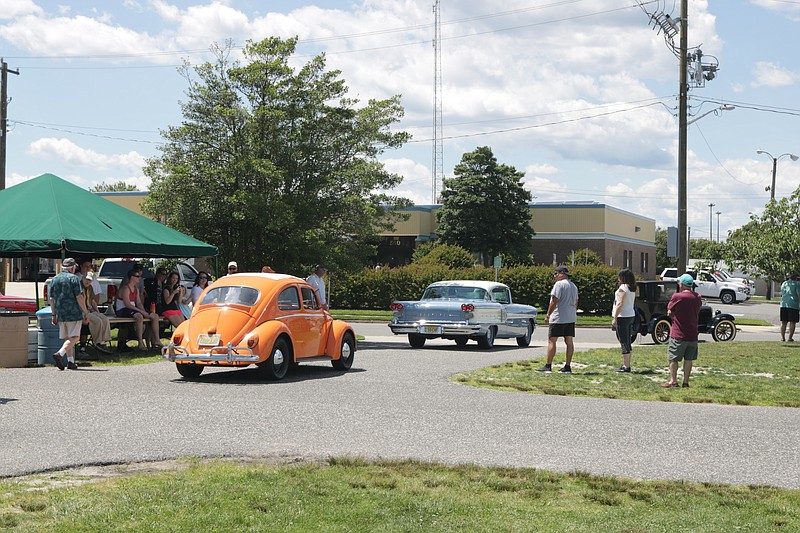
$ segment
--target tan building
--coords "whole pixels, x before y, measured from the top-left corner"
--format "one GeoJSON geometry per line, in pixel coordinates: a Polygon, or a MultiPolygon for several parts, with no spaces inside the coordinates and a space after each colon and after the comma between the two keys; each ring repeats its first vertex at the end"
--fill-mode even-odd
{"type": "MultiPolygon", "coordinates": [[[[569,264],[582,262],[576,252],[587,248],[600,256],[606,265],[617,268],[631,268],[638,277],[651,278],[655,277],[655,235],[656,229],[655,220],[600,203],[591,202],[536,202],[529,204],[531,211],[531,227],[535,234],[532,240],[531,252],[535,261],[542,264],[569,264]]],[[[421,243],[437,239],[435,214],[441,205],[413,206],[403,211],[409,218],[396,224],[393,232],[383,234],[383,241],[379,246],[378,263],[394,266],[409,262],[415,248],[421,243]]]]}

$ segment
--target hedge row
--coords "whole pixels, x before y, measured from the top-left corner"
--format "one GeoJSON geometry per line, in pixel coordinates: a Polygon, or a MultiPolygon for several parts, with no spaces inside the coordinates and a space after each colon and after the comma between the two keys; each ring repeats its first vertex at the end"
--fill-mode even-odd
{"type": "MultiPolygon", "coordinates": [[[[425,265],[413,264],[401,268],[368,269],[350,274],[337,275],[331,281],[331,292],[330,299],[333,306],[343,309],[388,309],[391,302],[398,300],[418,300],[429,283],[443,280],[464,279],[495,281],[495,272],[493,268],[469,268],[453,269],[440,265],[425,265]]],[[[613,294],[617,287],[618,270],[602,265],[577,265],[570,267],[573,282],[577,285],[579,292],[579,306],[585,313],[610,313],[613,302],[613,294]]],[[[549,302],[549,294],[554,282],[552,266],[517,266],[499,269],[498,281],[511,287],[513,301],[536,306],[543,311],[549,302]]]]}

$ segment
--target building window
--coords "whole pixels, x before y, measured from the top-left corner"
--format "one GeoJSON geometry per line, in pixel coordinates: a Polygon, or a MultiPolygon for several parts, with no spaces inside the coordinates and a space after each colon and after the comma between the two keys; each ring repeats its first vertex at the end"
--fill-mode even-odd
{"type": "Polygon", "coordinates": [[[644,274],[648,272],[648,267],[649,253],[642,252],[641,255],[640,272],[644,274]]]}
{"type": "Polygon", "coordinates": [[[632,267],[632,263],[633,251],[631,250],[623,250],[624,254],[623,268],[631,269],[632,267]]]}

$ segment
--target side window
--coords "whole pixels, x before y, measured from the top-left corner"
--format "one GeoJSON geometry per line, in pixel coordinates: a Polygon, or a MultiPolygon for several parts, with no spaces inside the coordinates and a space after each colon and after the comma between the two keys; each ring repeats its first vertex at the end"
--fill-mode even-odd
{"type": "Polygon", "coordinates": [[[177,266],[182,280],[187,283],[192,284],[196,278],[196,274],[194,270],[188,264],[179,263],[177,266]]]}
{"type": "Polygon", "coordinates": [[[506,288],[499,287],[492,290],[492,294],[495,301],[505,304],[509,304],[511,301],[509,292],[506,288]]]}
{"type": "Polygon", "coordinates": [[[307,309],[321,309],[315,293],[312,288],[308,287],[302,287],[301,289],[303,300],[303,306],[307,309]]]}
{"type": "Polygon", "coordinates": [[[300,310],[300,303],[296,287],[290,287],[283,290],[278,298],[278,308],[281,310],[300,310]]]}

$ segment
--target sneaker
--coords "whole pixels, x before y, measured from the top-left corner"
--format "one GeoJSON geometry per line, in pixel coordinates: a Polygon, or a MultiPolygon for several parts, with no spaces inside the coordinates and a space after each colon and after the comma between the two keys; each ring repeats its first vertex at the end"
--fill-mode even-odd
{"type": "Polygon", "coordinates": [[[64,360],[62,356],[57,352],[53,354],[53,358],[58,369],[62,371],[65,369],[64,360]]]}
{"type": "Polygon", "coordinates": [[[74,370],[78,370],[78,365],[74,362],[68,362],[67,365],[67,369],[74,370]]]}
{"type": "Polygon", "coordinates": [[[620,368],[616,369],[616,372],[621,373],[629,373],[631,372],[631,368],[629,367],[621,366],[620,368]]]}
{"type": "Polygon", "coordinates": [[[95,348],[99,351],[106,354],[110,354],[111,350],[107,347],[105,343],[97,343],[99,344],[95,344],[95,348]]]}
{"type": "Polygon", "coordinates": [[[572,374],[572,371],[570,366],[568,365],[566,365],[560,369],[559,372],[559,373],[566,374],[572,374]]]}
{"type": "Polygon", "coordinates": [[[552,373],[552,369],[551,365],[545,364],[545,365],[538,369],[535,370],[538,372],[545,373],[550,374],[548,373],[552,373]]]}

